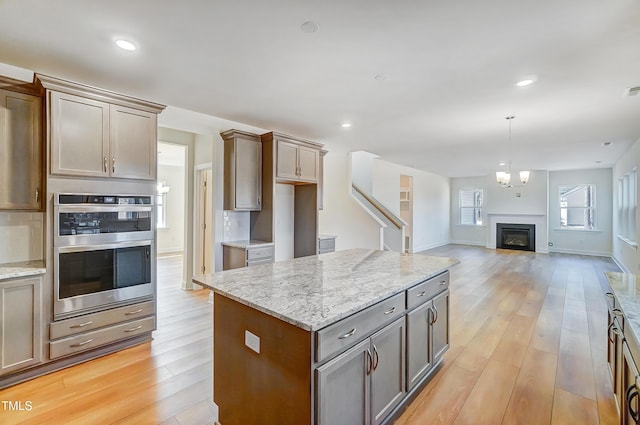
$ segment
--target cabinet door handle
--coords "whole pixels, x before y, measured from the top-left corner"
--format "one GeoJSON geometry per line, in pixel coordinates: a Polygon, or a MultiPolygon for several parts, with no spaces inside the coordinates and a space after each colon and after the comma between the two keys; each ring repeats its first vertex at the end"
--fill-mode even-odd
{"type": "Polygon", "coordinates": [[[115,173],[116,169],[115,168],[116,161],[114,156],[112,159],[112,173],[115,173]]]}
{"type": "Polygon", "coordinates": [[[377,348],[375,344],[373,344],[373,351],[375,356],[374,361],[372,368],[375,371],[377,368],[379,364],[379,356],[377,348]]]}
{"type": "Polygon", "coordinates": [[[372,371],[372,355],[370,349],[368,349],[366,350],[367,360],[366,358],[367,364],[367,369],[366,374],[369,376],[372,371]]]}
{"type": "Polygon", "coordinates": [[[436,323],[438,319],[438,311],[434,304],[430,308],[433,314],[432,322],[431,323],[432,325],[436,323]]]}
{"type": "Polygon", "coordinates": [[[608,339],[610,343],[614,343],[616,338],[612,337],[614,322],[613,322],[609,324],[608,329],[608,339]]]}
{"type": "Polygon", "coordinates": [[[93,321],[89,320],[89,321],[75,325],[70,326],[70,328],[80,328],[85,327],[89,325],[93,324],[93,321]]]}
{"type": "Polygon", "coordinates": [[[39,188],[36,187],[35,192],[35,202],[38,203],[39,201],[39,188]]]}
{"type": "Polygon", "coordinates": [[[417,294],[416,293],[416,297],[424,297],[426,295],[426,291],[423,291],[417,294]]]}
{"type": "Polygon", "coordinates": [[[344,339],[348,338],[352,336],[356,333],[357,329],[358,328],[353,328],[353,329],[346,333],[338,337],[338,339],[344,339]]]}
{"type": "Polygon", "coordinates": [[[639,394],[635,385],[636,384],[631,384],[626,391],[626,397],[625,397],[630,416],[631,416],[633,420],[637,425],[639,419],[638,410],[634,411],[632,407],[632,403],[633,399],[638,397],[639,394]]]}
{"type": "Polygon", "coordinates": [[[103,159],[103,164],[104,172],[107,173],[108,171],[108,158],[105,156],[103,159]]]}
{"type": "Polygon", "coordinates": [[[133,328],[126,329],[125,332],[130,333],[130,332],[134,332],[142,328],[142,325],[139,325],[133,328]]]}
{"type": "Polygon", "coordinates": [[[139,313],[143,311],[143,310],[141,307],[140,309],[133,311],[126,312],[125,315],[134,315],[139,313]]]}
{"type": "Polygon", "coordinates": [[[388,315],[394,313],[396,311],[396,307],[395,306],[390,309],[384,312],[384,315],[388,315]]]}
{"type": "Polygon", "coordinates": [[[80,347],[87,344],[91,343],[93,340],[94,339],[89,339],[82,342],[74,344],[73,344],[69,347],[77,348],[75,347],[80,347]]]}
{"type": "Polygon", "coordinates": [[[621,310],[616,308],[617,309],[613,309],[612,311],[616,316],[621,317],[623,316],[623,314],[621,310]]]}

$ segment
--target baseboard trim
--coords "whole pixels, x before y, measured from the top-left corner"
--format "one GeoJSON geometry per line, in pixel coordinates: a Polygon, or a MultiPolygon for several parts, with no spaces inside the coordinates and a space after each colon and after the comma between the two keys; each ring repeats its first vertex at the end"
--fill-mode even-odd
{"type": "Polygon", "coordinates": [[[555,248],[548,251],[551,253],[559,253],[568,254],[581,255],[592,256],[605,257],[612,258],[612,252],[590,251],[581,250],[567,249],[559,249],[555,248]]]}

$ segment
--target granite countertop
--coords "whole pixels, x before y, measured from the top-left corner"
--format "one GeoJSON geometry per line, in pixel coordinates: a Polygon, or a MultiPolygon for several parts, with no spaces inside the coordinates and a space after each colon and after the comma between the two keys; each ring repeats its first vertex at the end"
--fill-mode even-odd
{"type": "Polygon", "coordinates": [[[228,241],[222,242],[222,245],[244,249],[246,249],[267,246],[272,246],[275,244],[272,242],[268,242],[256,240],[242,240],[238,241],[228,241]]]}
{"type": "Polygon", "coordinates": [[[217,293],[306,330],[315,331],[398,293],[459,263],[456,259],[364,249],[353,249],[317,256],[312,256],[193,277],[193,281],[212,290],[217,293]]]}
{"type": "Polygon", "coordinates": [[[43,260],[35,260],[33,261],[29,261],[9,263],[0,264],[0,280],[14,278],[36,275],[47,273],[43,260]]]}
{"type": "Polygon", "coordinates": [[[640,278],[634,274],[615,272],[606,272],[605,274],[623,313],[626,320],[625,324],[629,322],[637,340],[640,335],[640,278]]]}

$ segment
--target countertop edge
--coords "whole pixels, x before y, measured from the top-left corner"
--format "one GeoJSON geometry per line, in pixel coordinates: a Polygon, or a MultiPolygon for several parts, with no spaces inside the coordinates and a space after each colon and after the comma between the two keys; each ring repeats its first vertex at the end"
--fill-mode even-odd
{"type": "Polygon", "coordinates": [[[41,275],[46,274],[46,269],[44,266],[44,261],[40,260],[30,261],[0,264],[0,281],[17,278],[41,275]]]}

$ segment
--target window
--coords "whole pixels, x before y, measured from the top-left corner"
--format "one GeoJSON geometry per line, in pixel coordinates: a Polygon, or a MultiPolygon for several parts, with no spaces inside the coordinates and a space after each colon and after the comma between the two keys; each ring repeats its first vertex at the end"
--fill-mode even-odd
{"type": "Polygon", "coordinates": [[[564,229],[591,230],[595,228],[595,185],[572,185],[570,186],[559,186],[559,193],[560,217],[560,227],[564,229]]]}
{"type": "Polygon", "coordinates": [[[156,224],[157,228],[167,228],[167,194],[169,191],[170,187],[165,184],[167,183],[163,181],[157,183],[156,208],[156,224]]]}
{"type": "Polygon", "coordinates": [[[618,234],[621,238],[634,245],[636,242],[636,220],[635,220],[637,205],[637,170],[634,169],[619,179],[618,184],[618,234]]]}
{"type": "Polygon", "coordinates": [[[483,191],[480,189],[463,189],[459,191],[460,219],[460,225],[482,225],[483,223],[482,217],[483,197],[483,191]]]}

